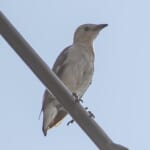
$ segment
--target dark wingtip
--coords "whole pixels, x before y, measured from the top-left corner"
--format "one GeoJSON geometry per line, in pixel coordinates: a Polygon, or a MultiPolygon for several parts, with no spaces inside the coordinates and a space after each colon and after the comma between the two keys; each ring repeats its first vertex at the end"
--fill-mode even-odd
{"type": "Polygon", "coordinates": [[[47,129],[46,131],[43,127],[42,129],[44,136],[47,136],[47,129]]]}

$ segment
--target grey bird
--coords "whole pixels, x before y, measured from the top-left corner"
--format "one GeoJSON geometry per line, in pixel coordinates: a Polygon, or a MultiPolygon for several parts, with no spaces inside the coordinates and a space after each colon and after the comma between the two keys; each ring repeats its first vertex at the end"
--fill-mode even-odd
{"type": "MultiPolygon", "coordinates": [[[[80,98],[82,97],[88,88],[92,81],[92,78],[94,70],[94,57],[93,42],[94,40],[102,29],[108,25],[106,24],[85,24],[80,26],[79,26],[74,33],[73,44],[62,51],[56,60],[52,69],[61,80],[68,88],[72,93],[74,93],[80,98]]],[[[58,125],[67,114],[67,112],[59,102],[53,94],[46,89],[43,98],[43,103],[41,111],[43,112],[43,125],[42,129],[45,136],[47,135],[47,130],[53,127],[54,126],[58,125]]]]}

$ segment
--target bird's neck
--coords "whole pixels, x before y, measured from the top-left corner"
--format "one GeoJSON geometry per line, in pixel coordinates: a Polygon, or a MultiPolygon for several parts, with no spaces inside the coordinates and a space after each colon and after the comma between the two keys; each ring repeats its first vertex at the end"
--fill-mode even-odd
{"type": "Polygon", "coordinates": [[[85,50],[89,51],[90,54],[91,52],[94,57],[94,52],[93,43],[89,43],[88,41],[88,43],[84,42],[77,42],[72,44],[75,45],[73,46],[84,49],[85,50]]]}
{"type": "Polygon", "coordinates": [[[88,40],[88,42],[84,41],[85,42],[81,42],[77,41],[79,42],[74,42],[73,45],[77,45],[78,46],[89,49],[93,49],[93,42],[89,42],[88,40]]]}

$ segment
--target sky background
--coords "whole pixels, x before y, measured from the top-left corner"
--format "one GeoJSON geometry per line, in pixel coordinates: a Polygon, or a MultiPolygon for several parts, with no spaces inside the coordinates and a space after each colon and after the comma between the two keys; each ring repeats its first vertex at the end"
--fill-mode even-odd
{"type": "MultiPolygon", "coordinates": [[[[93,82],[84,97],[84,106],[88,106],[89,108],[96,116],[95,120],[101,126],[114,142],[121,144],[127,147],[131,150],[146,150],[150,149],[149,139],[150,131],[150,71],[149,67],[150,61],[150,21],[149,17],[150,11],[150,2],[147,0],[124,0],[126,1],[116,0],[111,1],[105,0],[78,0],[74,1],[66,0],[43,0],[45,1],[29,0],[24,1],[16,0],[0,0],[0,10],[4,13],[17,29],[32,46],[36,51],[46,62],[51,68],[59,53],[67,46],[71,44],[74,31],[79,25],[86,23],[107,23],[110,25],[103,30],[94,42],[95,54],[95,70],[93,82]]],[[[63,149],[67,150],[71,149],[73,150],[80,149],[96,150],[97,148],[76,123],[70,126],[65,125],[72,118],[68,115],[61,125],[48,131],[48,136],[44,137],[41,129],[42,125],[42,115],[40,121],[38,118],[41,108],[43,92],[45,88],[42,84],[31,71],[5,41],[0,37],[0,116],[0,149],[7,150],[25,150],[29,149],[44,150],[48,150],[53,149],[58,150],[63,149]]]]}

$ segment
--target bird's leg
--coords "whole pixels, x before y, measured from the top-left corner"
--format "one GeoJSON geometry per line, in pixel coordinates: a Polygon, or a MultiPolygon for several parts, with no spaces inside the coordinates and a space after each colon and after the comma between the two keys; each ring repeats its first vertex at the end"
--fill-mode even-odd
{"type": "MultiPolygon", "coordinates": [[[[85,107],[85,111],[86,109],[89,114],[90,119],[91,118],[95,118],[95,116],[92,112],[88,110],[88,107],[85,107]]],[[[70,120],[67,124],[67,126],[74,123],[74,119],[70,120]]]]}
{"type": "MultiPolygon", "coordinates": [[[[75,99],[75,103],[79,103],[82,102],[83,104],[83,100],[81,98],[80,99],[76,93],[72,93],[72,95],[73,95],[75,99]]],[[[74,119],[70,120],[67,124],[67,126],[73,123],[74,121],[74,119]]]]}
{"type": "Polygon", "coordinates": [[[90,119],[91,118],[95,118],[95,116],[92,112],[88,110],[88,107],[85,107],[85,111],[86,109],[89,114],[90,119]]]}
{"type": "Polygon", "coordinates": [[[83,104],[83,100],[81,98],[80,99],[76,93],[72,93],[72,94],[75,98],[75,103],[78,103],[82,102],[83,104]]]}

